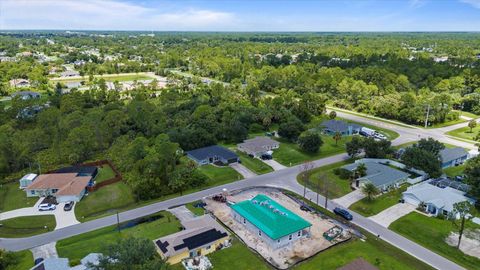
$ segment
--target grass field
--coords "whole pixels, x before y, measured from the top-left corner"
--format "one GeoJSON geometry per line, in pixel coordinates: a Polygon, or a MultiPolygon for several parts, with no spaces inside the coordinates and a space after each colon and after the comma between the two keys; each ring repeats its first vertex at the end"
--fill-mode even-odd
{"type": "Polygon", "coordinates": [[[17,182],[12,183],[0,185],[0,212],[4,212],[16,209],[27,207],[32,207],[37,202],[39,198],[35,197],[28,198],[23,190],[19,189],[19,183],[17,182]]]}
{"type": "Polygon", "coordinates": [[[195,207],[194,205],[200,201],[194,201],[196,202],[189,203],[185,205],[187,209],[188,209],[194,214],[197,216],[199,216],[203,215],[205,211],[204,209],[199,207],[195,207]]]}
{"type": "Polygon", "coordinates": [[[447,134],[452,136],[457,137],[468,140],[475,140],[476,135],[480,132],[480,125],[477,125],[477,127],[473,128],[471,133],[469,127],[465,127],[457,129],[447,132],[447,134]]]}
{"type": "MultiPolygon", "coordinates": [[[[468,269],[479,269],[480,259],[466,255],[459,250],[445,243],[444,239],[456,228],[451,221],[428,217],[418,213],[413,212],[397,220],[390,225],[388,228],[431,250],[446,258],[451,260],[460,265],[468,269]]],[[[471,223],[466,226],[473,226],[471,223]]],[[[480,228],[477,224],[476,228],[480,228]]]]}
{"type": "Polygon", "coordinates": [[[447,168],[443,170],[446,175],[450,177],[454,177],[460,175],[462,175],[465,169],[465,165],[458,165],[460,166],[455,166],[447,168]]]}
{"type": "Polygon", "coordinates": [[[7,267],[5,270],[20,270],[29,269],[33,267],[34,261],[33,255],[31,251],[29,250],[23,250],[25,251],[21,251],[15,252],[15,257],[16,255],[17,259],[16,265],[7,267]]]}
{"type": "Polygon", "coordinates": [[[0,221],[1,224],[0,229],[0,237],[11,238],[26,237],[35,235],[40,234],[54,230],[56,226],[56,223],[54,215],[41,215],[39,216],[29,216],[13,218],[0,221]]]}
{"type": "Polygon", "coordinates": [[[386,193],[379,196],[375,199],[371,201],[367,198],[363,198],[363,199],[351,205],[349,208],[354,211],[366,217],[375,215],[392,206],[398,203],[398,200],[402,197],[402,193],[406,190],[408,185],[404,184],[399,188],[386,193]]]}
{"type": "Polygon", "coordinates": [[[132,227],[124,229],[119,232],[116,230],[117,226],[110,226],[100,229],[68,238],[57,242],[56,247],[60,257],[68,258],[72,261],[77,262],[85,256],[93,252],[102,252],[106,244],[114,243],[116,241],[121,238],[129,236],[147,238],[151,240],[174,233],[180,230],[181,224],[170,212],[159,212],[164,217],[151,222],[142,223],[132,227]]]}
{"type": "Polygon", "coordinates": [[[334,139],[330,136],[322,135],[323,144],[320,149],[317,153],[308,153],[301,150],[297,144],[281,139],[276,139],[280,142],[280,146],[278,149],[274,150],[273,157],[276,161],[286,166],[290,166],[297,165],[306,161],[310,161],[334,155],[339,154],[345,152],[345,143],[351,140],[352,136],[345,136],[341,138],[338,142],[338,144],[336,144],[334,139]]]}
{"type": "MultiPolygon", "coordinates": [[[[95,78],[99,79],[102,78],[106,81],[109,82],[119,81],[120,82],[125,81],[144,80],[153,79],[152,77],[144,74],[138,74],[132,73],[134,74],[127,74],[119,75],[113,74],[103,75],[95,75],[95,78]]],[[[68,78],[59,78],[59,77],[51,79],[51,81],[55,83],[58,82],[71,82],[88,81],[90,77],[86,76],[85,75],[82,79],[68,78]]]]}
{"type": "MultiPolygon", "coordinates": [[[[312,190],[317,190],[317,185],[320,180],[320,194],[325,196],[325,182],[327,183],[328,189],[328,198],[331,199],[340,197],[347,194],[351,192],[350,181],[346,179],[342,179],[338,176],[334,174],[334,170],[342,166],[350,163],[350,161],[344,161],[317,168],[312,170],[307,173],[308,181],[307,187],[308,187],[312,190]],[[326,175],[326,179],[319,179],[319,175],[323,173],[326,175]]],[[[304,182],[301,175],[297,175],[297,180],[302,186],[304,182]]]]}
{"type": "Polygon", "coordinates": [[[437,123],[430,126],[427,127],[429,128],[439,128],[453,125],[465,122],[467,122],[468,121],[462,118],[459,118],[459,119],[446,122],[442,123],[437,123]]]}
{"type": "Polygon", "coordinates": [[[240,158],[242,164],[246,167],[252,171],[257,174],[263,174],[268,173],[273,171],[273,169],[268,165],[257,158],[253,158],[242,152],[238,151],[236,151],[237,154],[240,158]]]}
{"type": "Polygon", "coordinates": [[[96,183],[100,183],[106,180],[113,178],[115,175],[114,171],[112,169],[109,165],[106,164],[101,167],[98,167],[98,173],[95,179],[96,183]]]}
{"type": "Polygon", "coordinates": [[[199,167],[198,170],[208,177],[210,183],[217,185],[219,185],[229,183],[243,178],[243,176],[241,175],[236,171],[232,168],[227,166],[223,167],[220,167],[208,164],[209,165],[204,165],[199,167]]]}

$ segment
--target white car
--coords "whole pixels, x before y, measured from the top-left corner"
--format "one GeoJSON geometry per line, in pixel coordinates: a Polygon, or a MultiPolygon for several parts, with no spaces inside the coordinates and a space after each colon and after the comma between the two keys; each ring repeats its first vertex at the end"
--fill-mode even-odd
{"type": "Polygon", "coordinates": [[[38,206],[39,211],[52,211],[56,209],[56,206],[54,204],[44,203],[38,206]]]}

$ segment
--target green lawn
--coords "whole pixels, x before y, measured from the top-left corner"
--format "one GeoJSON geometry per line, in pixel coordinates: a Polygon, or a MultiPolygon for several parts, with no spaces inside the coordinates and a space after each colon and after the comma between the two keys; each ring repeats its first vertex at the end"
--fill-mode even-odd
{"type": "Polygon", "coordinates": [[[20,208],[28,207],[32,207],[37,202],[39,198],[35,197],[28,198],[23,190],[19,189],[19,185],[18,181],[13,183],[0,185],[0,212],[4,212],[20,208]]]}
{"type": "Polygon", "coordinates": [[[90,193],[75,205],[75,214],[78,220],[81,222],[96,218],[100,215],[108,213],[112,214],[124,207],[131,205],[135,203],[135,199],[130,187],[126,184],[122,182],[118,182],[99,189],[90,193]]]}
{"type": "Polygon", "coordinates": [[[112,178],[115,177],[115,174],[111,167],[107,164],[106,164],[101,167],[99,165],[98,169],[98,173],[96,177],[95,178],[96,183],[100,183],[104,181],[112,178]]]}
{"type": "MultiPolygon", "coordinates": [[[[451,221],[428,217],[418,213],[413,212],[397,220],[390,225],[388,228],[431,250],[446,258],[451,260],[464,267],[470,269],[479,269],[480,259],[467,255],[466,255],[459,250],[445,243],[445,239],[455,228],[451,221]]],[[[473,226],[472,224],[468,224],[468,226],[473,226]]],[[[480,228],[477,224],[476,228],[480,228]]]]}
{"type": "MultiPolygon", "coordinates": [[[[95,75],[95,78],[99,79],[103,77],[105,81],[110,82],[118,81],[120,82],[124,81],[145,80],[153,79],[153,78],[147,75],[141,74],[129,74],[123,75],[107,74],[102,76],[100,75],[95,75]]],[[[64,82],[62,83],[69,82],[88,81],[90,77],[86,76],[85,75],[82,79],[78,79],[64,78],[58,77],[50,80],[54,83],[59,82],[64,82]]]]}
{"type": "Polygon", "coordinates": [[[73,264],[78,263],[78,261],[90,253],[95,252],[102,252],[106,244],[114,243],[114,242],[123,237],[131,236],[147,238],[151,240],[174,233],[180,230],[181,226],[180,222],[170,213],[165,211],[154,215],[162,215],[163,217],[154,221],[142,223],[132,227],[124,229],[119,233],[116,226],[110,226],[100,229],[68,238],[57,242],[56,246],[59,256],[65,258],[69,258],[73,264]]]}
{"type": "Polygon", "coordinates": [[[43,215],[39,216],[29,216],[13,218],[0,221],[1,226],[0,227],[0,237],[10,238],[25,237],[36,235],[51,231],[55,229],[56,223],[54,215],[43,215]]]}
{"type": "Polygon", "coordinates": [[[457,129],[447,132],[447,134],[452,136],[457,137],[468,140],[475,140],[476,135],[480,132],[480,125],[477,125],[477,127],[473,128],[471,133],[469,127],[465,127],[457,129]]]}
{"type": "MultiPolygon", "coordinates": [[[[351,163],[351,161],[344,161],[317,168],[312,170],[307,173],[308,181],[307,187],[308,187],[312,190],[317,190],[318,183],[320,180],[320,194],[325,196],[325,182],[327,183],[328,191],[328,198],[330,199],[337,198],[352,192],[350,185],[350,181],[347,179],[342,179],[334,173],[335,169],[347,164],[351,163]],[[325,179],[319,179],[319,177],[323,172],[326,176],[325,179]]],[[[301,175],[297,175],[297,180],[302,186],[304,182],[301,175]]]]}
{"type": "Polygon", "coordinates": [[[447,168],[443,170],[446,175],[450,177],[454,177],[460,175],[462,175],[465,169],[465,165],[458,165],[460,166],[455,166],[447,168]]]}
{"type": "Polygon", "coordinates": [[[14,266],[10,266],[5,269],[7,270],[20,270],[29,269],[33,267],[34,261],[33,255],[31,251],[29,250],[25,250],[23,251],[15,252],[15,256],[17,257],[17,262],[14,266]]]}
{"type": "Polygon", "coordinates": [[[197,207],[193,206],[200,201],[194,201],[196,202],[189,203],[185,205],[187,209],[188,209],[194,214],[197,216],[199,216],[203,215],[205,211],[204,208],[197,207]]]}
{"type": "Polygon", "coordinates": [[[387,193],[381,195],[372,201],[367,198],[363,198],[363,199],[351,205],[349,208],[354,211],[366,217],[375,215],[392,206],[398,203],[398,200],[402,197],[402,193],[406,190],[408,185],[404,184],[399,188],[391,191],[387,193]]]}
{"type": "Polygon", "coordinates": [[[320,135],[323,141],[323,145],[319,148],[321,149],[316,153],[309,153],[302,151],[296,143],[289,142],[283,139],[277,139],[280,143],[280,147],[274,151],[273,156],[274,160],[286,166],[290,166],[297,165],[306,161],[310,161],[334,155],[339,154],[345,152],[345,144],[351,140],[352,136],[343,136],[338,142],[338,144],[336,144],[334,139],[330,136],[324,135],[320,135]]]}
{"type": "Polygon", "coordinates": [[[218,185],[229,183],[243,178],[243,176],[241,175],[236,171],[232,168],[227,166],[221,167],[216,166],[209,164],[198,167],[198,170],[208,177],[208,184],[209,186],[218,185]]]}
{"type": "Polygon", "coordinates": [[[462,114],[460,115],[471,118],[479,118],[479,116],[475,114],[470,112],[460,111],[458,111],[462,114]]]}
{"type": "MultiPolygon", "coordinates": [[[[439,128],[453,125],[465,122],[467,122],[468,121],[462,118],[459,118],[459,119],[446,122],[442,123],[437,123],[430,126],[427,127],[429,128],[439,128]]],[[[422,127],[424,127],[423,125],[422,127]]]]}
{"type": "Polygon", "coordinates": [[[242,152],[238,151],[236,151],[237,154],[240,158],[242,164],[249,169],[257,174],[263,174],[268,173],[273,171],[273,169],[268,165],[257,158],[253,158],[242,152]]]}

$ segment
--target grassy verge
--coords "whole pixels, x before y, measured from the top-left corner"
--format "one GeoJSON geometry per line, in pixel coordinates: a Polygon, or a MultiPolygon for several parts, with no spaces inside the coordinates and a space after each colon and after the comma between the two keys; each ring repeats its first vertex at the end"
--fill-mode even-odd
{"type": "Polygon", "coordinates": [[[232,168],[227,166],[221,167],[219,167],[208,164],[209,165],[204,165],[199,167],[198,170],[208,177],[211,183],[212,182],[216,183],[217,185],[229,183],[243,178],[243,176],[241,175],[236,171],[232,168]]]}
{"type": "Polygon", "coordinates": [[[196,202],[189,203],[185,205],[187,209],[188,209],[194,214],[197,216],[205,215],[204,214],[205,211],[204,208],[198,207],[193,206],[199,202],[200,201],[194,201],[196,202]]]}
{"type": "MultiPolygon", "coordinates": [[[[328,199],[336,198],[340,197],[349,193],[352,191],[350,187],[350,181],[346,179],[342,179],[334,173],[335,169],[350,163],[350,161],[343,161],[318,168],[316,168],[308,172],[306,177],[308,178],[307,187],[313,190],[317,190],[317,186],[320,186],[320,194],[324,196],[326,193],[324,187],[327,186],[328,188],[328,199]],[[325,174],[326,177],[321,179],[318,177],[322,174],[325,174]]],[[[297,177],[297,181],[302,185],[304,185],[304,180],[300,174],[297,177]]]]}
{"type": "Polygon", "coordinates": [[[329,106],[326,107],[331,110],[332,110],[346,113],[359,116],[370,119],[375,120],[386,123],[391,124],[402,126],[408,128],[414,128],[414,126],[410,125],[394,120],[387,119],[370,115],[357,112],[343,109],[329,106]]]}
{"type": "MultiPolygon", "coordinates": [[[[464,267],[470,269],[477,269],[480,264],[480,259],[467,255],[446,243],[445,239],[450,233],[456,229],[451,221],[428,217],[418,213],[413,212],[393,222],[389,227],[392,230],[427,248],[464,267]]],[[[466,226],[473,226],[471,223],[466,226]]]]}
{"type": "Polygon", "coordinates": [[[147,238],[153,240],[179,231],[181,226],[179,221],[169,212],[161,212],[154,215],[161,215],[162,217],[154,221],[142,223],[132,227],[124,229],[118,232],[116,226],[110,226],[100,229],[68,238],[57,242],[56,247],[60,257],[69,258],[73,264],[90,253],[95,252],[103,252],[105,245],[116,242],[118,239],[130,236],[147,238]]]}
{"type": "Polygon", "coordinates": [[[477,125],[477,127],[473,128],[471,133],[469,127],[465,127],[457,129],[447,132],[448,136],[449,135],[463,139],[470,140],[475,140],[476,135],[480,132],[480,125],[477,125]]]}
{"type": "Polygon", "coordinates": [[[15,252],[15,255],[17,260],[15,265],[9,266],[4,270],[18,270],[29,269],[33,267],[34,265],[34,260],[32,252],[29,250],[25,250],[23,251],[15,252]]]}
{"type": "Polygon", "coordinates": [[[95,178],[96,183],[100,183],[104,181],[112,178],[115,177],[115,174],[111,167],[107,164],[106,164],[101,167],[98,167],[98,173],[96,177],[95,178]]]}
{"type": "Polygon", "coordinates": [[[446,122],[442,123],[437,123],[427,127],[428,128],[438,128],[445,127],[461,123],[463,123],[469,121],[462,118],[459,118],[459,119],[446,122]]]}
{"type": "Polygon", "coordinates": [[[41,215],[39,216],[29,216],[13,218],[0,221],[1,224],[0,229],[0,237],[11,238],[26,237],[41,234],[55,229],[56,223],[54,215],[41,215]]]}
{"type": "Polygon", "coordinates": [[[242,164],[246,167],[252,171],[257,174],[263,174],[268,173],[273,171],[273,169],[268,165],[257,158],[253,158],[242,152],[238,151],[236,151],[237,154],[240,158],[242,164]]]}
{"type": "Polygon", "coordinates": [[[479,116],[473,113],[464,111],[457,111],[461,113],[461,117],[462,116],[468,117],[473,119],[478,118],[479,118],[479,116]]]}
{"type": "Polygon", "coordinates": [[[40,199],[36,197],[30,198],[27,197],[25,191],[19,189],[19,183],[17,182],[12,183],[0,185],[0,212],[4,212],[21,208],[27,207],[31,207],[40,199]]]}
{"type": "Polygon", "coordinates": [[[402,197],[402,193],[406,190],[408,185],[404,184],[399,188],[391,191],[387,193],[381,195],[373,200],[369,200],[368,198],[364,198],[361,200],[351,205],[349,208],[354,211],[366,217],[375,215],[392,206],[398,203],[398,200],[402,197]]]}
{"type": "Polygon", "coordinates": [[[280,146],[278,149],[274,150],[273,157],[276,161],[286,166],[290,166],[297,165],[306,161],[310,161],[334,155],[339,154],[345,152],[345,144],[351,140],[351,136],[345,136],[343,137],[336,143],[332,136],[322,135],[323,144],[320,149],[317,153],[308,153],[301,150],[297,144],[281,139],[276,139],[280,142],[280,146]]]}

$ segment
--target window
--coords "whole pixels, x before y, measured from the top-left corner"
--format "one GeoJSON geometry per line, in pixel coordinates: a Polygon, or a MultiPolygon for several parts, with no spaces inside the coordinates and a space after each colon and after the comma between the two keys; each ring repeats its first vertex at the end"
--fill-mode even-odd
{"type": "Polygon", "coordinates": [[[205,248],[208,250],[212,247],[210,245],[205,248]]]}
{"type": "Polygon", "coordinates": [[[35,195],[35,190],[31,190],[31,194],[34,195],[35,195]]]}
{"type": "Polygon", "coordinates": [[[260,230],[258,232],[259,237],[260,236],[262,235],[262,234],[260,230]]]}
{"type": "Polygon", "coordinates": [[[292,240],[292,235],[289,235],[289,240],[292,240]]]}
{"type": "Polygon", "coordinates": [[[297,236],[300,237],[301,235],[301,231],[298,231],[297,236]]]}
{"type": "Polygon", "coordinates": [[[277,240],[277,243],[280,243],[280,240],[277,240]]]}
{"type": "Polygon", "coordinates": [[[246,223],[246,219],[244,217],[243,222],[245,225],[246,223]]]}

